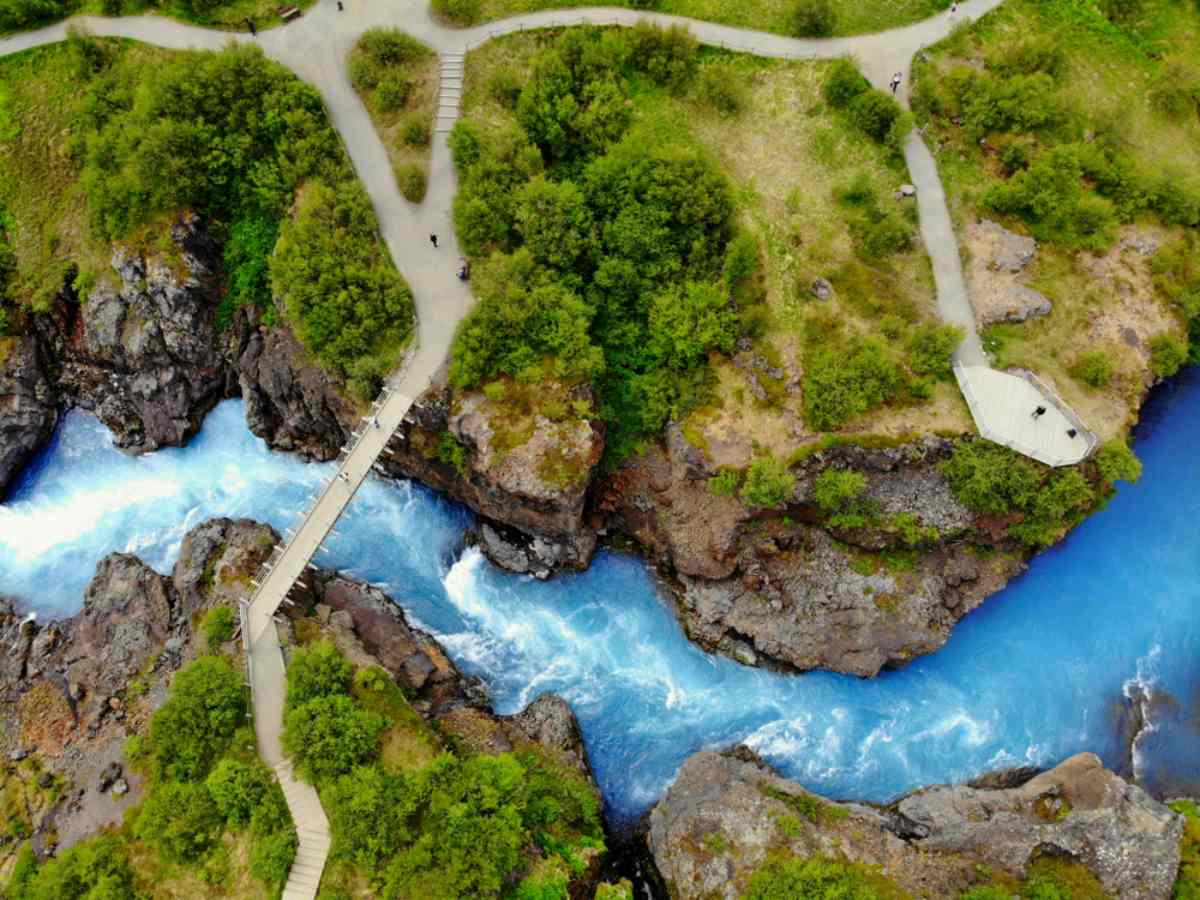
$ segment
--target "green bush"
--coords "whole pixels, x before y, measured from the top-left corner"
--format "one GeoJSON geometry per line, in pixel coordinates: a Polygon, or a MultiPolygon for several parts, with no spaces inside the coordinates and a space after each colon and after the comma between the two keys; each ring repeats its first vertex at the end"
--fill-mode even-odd
{"type": "Polygon", "coordinates": [[[329,813],[332,831],[338,837],[333,850],[336,856],[352,860],[374,871],[384,861],[394,855],[401,846],[412,841],[415,835],[408,825],[409,818],[414,815],[421,798],[419,792],[413,790],[405,779],[388,773],[377,765],[357,767],[339,778],[322,791],[322,803],[329,813]]]}
{"type": "Polygon", "coordinates": [[[1141,477],[1142,466],[1140,461],[1123,439],[1114,438],[1102,446],[1096,453],[1095,462],[1101,477],[1105,482],[1110,484],[1120,481],[1134,483],[1141,477]]]}
{"type": "Polygon", "coordinates": [[[908,353],[908,364],[912,371],[921,375],[929,375],[944,379],[952,376],[952,358],[954,352],[963,339],[965,333],[961,327],[949,325],[929,325],[916,326],[910,336],[907,347],[908,353]]]}
{"type": "Polygon", "coordinates": [[[109,834],[102,834],[71,847],[39,865],[28,844],[22,847],[5,888],[6,900],[124,900],[136,896],[133,872],[121,850],[118,838],[109,834]]]}
{"type": "Polygon", "coordinates": [[[895,894],[895,888],[890,882],[864,865],[814,857],[806,859],[784,857],[770,860],[756,871],[742,896],[742,900],[831,900],[835,898],[850,900],[880,900],[895,894]]]}
{"type": "Polygon", "coordinates": [[[742,473],[735,469],[728,468],[723,470],[708,480],[707,485],[711,493],[717,496],[732,497],[737,495],[742,483],[742,473]]]}
{"type": "Polygon", "coordinates": [[[354,88],[358,91],[364,93],[374,90],[378,85],[383,73],[382,67],[372,57],[365,55],[353,54],[349,60],[348,69],[350,80],[354,88]]]}
{"type": "Polygon", "coordinates": [[[204,636],[207,647],[210,653],[217,651],[221,646],[232,638],[236,624],[236,617],[232,608],[225,604],[221,604],[211,608],[205,614],[201,622],[201,631],[204,636]]]}
{"type": "Polygon", "coordinates": [[[892,254],[909,249],[912,243],[912,227],[894,211],[872,207],[865,210],[859,215],[850,219],[850,233],[854,240],[856,252],[863,258],[869,261],[881,260],[892,254]]]}
{"type": "Polygon", "coordinates": [[[654,296],[650,305],[649,327],[655,343],[654,351],[663,364],[678,371],[685,371],[695,366],[709,350],[731,351],[736,337],[737,318],[726,297],[718,288],[709,284],[689,282],[681,286],[674,286],[654,296]]]}
{"type": "Polygon", "coordinates": [[[253,876],[275,889],[280,889],[286,883],[298,846],[298,837],[293,827],[256,837],[253,844],[250,859],[250,871],[253,876]]]}
{"type": "Polygon", "coordinates": [[[343,375],[351,375],[356,362],[388,348],[398,348],[412,331],[412,294],[392,265],[379,237],[371,204],[357,181],[334,188],[320,182],[310,182],[302,197],[294,218],[286,221],[270,265],[272,286],[300,340],[324,366],[343,375]]]}
{"type": "Polygon", "coordinates": [[[955,448],[952,457],[941,466],[957,499],[969,508],[978,512],[1000,515],[1025,508],[1032,504],[1041,480],[1041,472],[1035,463],[1001,446],[980,440],[960,442],[955,448]]]}
{"type": "Polygon", "coordinates": [[[797,0],[791,11],[789,21],[789,31],[794,36],[804,38],[818,38],[832,35],[836,27],[836,17],[830,0],[797,0]]]}
{"type": "Polygon", "coordinates": [[[412,115],[405,120],[400,129],[400,139],[406,145],[416,147],[423,147],[429,145],[431,138],[431,132],[429,123],[425,118],[419,115],[412,115]]]}
{"type": "Polygon", "coordinates": [[[299,705],[289,703],[283,736],[283,746],[293,760],[298,771],[311,783],[343,774],[374,756],[378,749],[380,735],[387,723],[379,714],[360,708],[352,699],[344,695],[318,697],[299,705]]]}
{"type": "Polygon", "coordinates": [[[177,672],[171,683],[168,700],[153,715],[149,731],[149,753],[156,773],[173,779],[198,780],[204,777],[216,760],[229,745],[235,731],[244,721],[247,709],[246,692],[241,675],[223,659],[204,655],[177,672]]]}
{"type": "Polygon", "coordinates": [[[392,112],[403,108],[407,102],[412,88],[411,82],[403,73],[393,70],[385,73],[380,77],[371,98],[373,105],[381,112],[392,112]]]}
{"type": "Polygon", "coordinates": [[[479,20],[480,10],[480,0],[431,0],[431,6],[436,13],[458,26],[467,26],[475,24],[479,20]]]}
{"type": "Polygon", "coordinates": [[[868,521],[869,509],[859,500],[867,486],[866,477],[857,471],[827,468],[820,473],[814,482],[811,497],[819,508],[828,515],[828,524],[834,529],[852,529],[864,527],[868,521]]]}
{"type": "Polygon", "coordinates": [[[219,838],[222,830],[222,818],[206,786],[198,783],[166,782],[157,785],[149,794],[137,818],[134,833],[137,838],[155,847],[165,860],[176,863],[192,863],[204,856],[219,838]]]}
{"type": "Polygon", "coordinates": [[[900,387],[900,376],[895,364],[889,359],[883,345],[875,339],[867,339],[844,349],[824,348],[811,353],[806,361],[806,370],[803,383],[805,421],[812,428],[824,431],[838,428],[853,418],[889,401],[900,387]]]}
{"type": "Polygon", "coordinates": [[[229,827],[240,828],[249,825],[254,810],[263,800],[271,786],[271,779],[264,766],[257,762],[251,764],[227,758],[221,760],[207,776],[205,784],[221,816],[229,827]]]}
{"type": "Polygon", "coordinates": [[[686,26],[678,25],[665,28],[641,19],[629,32],[629,60],[656,83],[671,90],[680,90],[691,80],[696,68],[699,43],[686,26]]]}
{"type": "Polygon", "coordinates": [[[1150,369],[1156,378],[1166,378],[1175,375],[1183,365],[1187,362],[1188,352],[1186,341],[1169,332],[1158,335],[1150,343],[1150,369]]]}
{"type": "Polygon", "coordinates": [[[524,82],[520,74],[512,66],[504,66],[499,68],[489,77],[488,90],[492,97],[506,109],[514,110],[520,95],[524,87],[524,82]]]}
{"type": "Polygon", "coordinates": [[[293,822],[281,787],[277,781],[270,781],[261,799],[251,812],[250,821],[250,831],[255,835],[264,836],[292,828],[293,822]]]}
{"type": "Polygon", "coordinates": [[[286,700],[288,708],[295,708],[315,699],[343,694],[349,689],[352,672],[352,667],[335,645],[326,638],[305,647],[298,648],[292,656],[287,669],[287,693],[286,700]]]}
{"type": "Polygon", "coordinates": [[[1095,501],[1093,490],[1084,477],[1075,469],[1055,471],[1039,489],[1023,520],[1009,527],[1009,534],[1028,545],[1046,547],[1055,542],[1066,529],[1078,523],[1095,501]]]}
{"type": "Polygon", "coordinates": [[[786,505],[791,499],[795,485],[795,476],[789,471],[786,463],[771,456],[764,456],[752,461],[746,472],[745,480],[740,493],[741,499],[749,505],[766,508],[772,508],[786,505]]]}
{"type": "Polygon", "coordinates": [[[1065,63],[1065,54],[1060,37],[1050,34],[1038,34],[1003,43],[987,55],[987,67],[1006,76],[1028,75],[1040,72],[1056,78],[1061,72],[1065,63]]]}
{"type": "Polygon", "coordinates": [[[1093,388],[1100,389],[1108,386],[1115,372],[1115,364],[1110,355],[1100,350],[1083,352],[1076,359],[1070,369],[1071,376],[1093,388]]]}
{"type": "Polygon", "coordinates": [[[822,85],[822,95],[826,102],[835,107],[840,108],[848,107],[858,97],[872,89],[870,84],[850,59],[840,57],[831,64],[822,85]]]}
{"type": "Polygon", "coordinates": [[[66,17],[76,10],[75,3],[62,0],[0,0],[0,32],[7,32],[24,30],[41,23],[66,17]]]}
{"type": "Polygon", "coordinates": [[[1149,89],[1148,98],[1154,108],[1168,117],[1177,120],[1200,114],[1200,73],[1195,66],[1187,62],[1173,62],[1167,66],[1156,76],[1149,89]]]}
{"type": "Polygon", "coordinates": [[[362,32],[356,45],[356,49],[378,63],[389,66],[403,65],[431,55],[433,51],[414,37],[398,29],[375,27],[362,32]]]}
{"type": "Polygon", "coordinates": [[[218,326],[223,329],[231,325],[233,312],[244,306],[253,306],[265,310],[271,308],[272,299],[269,274],[270,258],[278,237],[280,220],[276,217],[256,212],[243,215],[232,223],[223,251],[223,259],[226,275],[227,291],[218,310],[218,326]]]}
{"type": "Polygon", "coordinates": [[[744,110],[749,100],[749,92],[746,86],[743,75],[729,66],[713,64],[702,67],[696,83],[696,94],[701,101],[725,116],[736,116],[744,110]]]}
{"type": "Polygon", "coordinates": [[[859,94],[851,102],[849,106],[850,117],[855,126],[877,142],[884,143],[888,138],[895,123],[901,119],[903,111],[894,98],[882,91],[870,89],[859,94]]]}
{"type": "Polygon", "coordinates": [[[1180,844],[1180,865],[1171,900],[1200,900],[1200,808],[1195,801],[1179,800],[1170,804],[1173,811],[1184,816],[1184,831],[1180,844]]]}
{"type": "Polygon", "coordinates": [[[460,477],[465,477],[467,473],[468,457],[468,448],[461,442],[448,429],[440,432],[435,449],[435,458],[439,461],[453,467],[460,477]]]}
{"type": "Polygon", "coordinates": [[[427,176],[423,165],[416,163],[408,163],[399,166],[396,170],[397,183],[403,196],[411,203],[418,204],[422,202],[427,190],[427,176]]]}

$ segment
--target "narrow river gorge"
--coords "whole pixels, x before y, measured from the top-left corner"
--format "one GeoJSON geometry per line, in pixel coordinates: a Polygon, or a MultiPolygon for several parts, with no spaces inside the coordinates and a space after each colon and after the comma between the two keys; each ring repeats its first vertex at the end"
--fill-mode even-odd
{"type": "MultiPolygon", "coordinates": [[[[706,654],[688,642],[646,564],[634,557],[601,552],[586,573],[543,582],[498,572],[462,540],[473,516],[416,484],[371,479],[361,491],[316,562],[380,585],[400,602],[412,620],[434,633],[463,670],[486,681],[499,712],[516,712],[544,690],[565,696],[578,716],[609,811],[618,821],[638,815],[657,799],[689,753],[743,741],[804,785],[825,795],[882,801],[923,784],[964,780],[986,770],[1026,764],[1050,765],[1081,749],[1098,752],[1109,766],[1134,772],[1151,791],[1166,796],[1200,783],[1195,747],[1200,710],[1200,617],[1200,459],[1200,377],[1193,370],[1157,392],[1145,408],[1135,444],[1146,473],[1055,548],[1034,559],[1028,572],[962,622],[945,649],[869,681],[822,672],[783,676],[706,654]],[[1128,735],[1141,729],[1130,755],[1128,735]]],[[[212,516],[245,516],[267,521],[281,530],[296,522],[314,487],[332,471],[268,449],[246,429],[240,400],[219,405],[190,446],[132,459],[115,450],[104,426],[80,411],[68,414],[50,446],[18,481],[0,512],[0,593],[20,596],[44,618],[74,613],[97,562],[110,551],[132,552],[162,572],[170,569],[185,531],[212,516]]]]}

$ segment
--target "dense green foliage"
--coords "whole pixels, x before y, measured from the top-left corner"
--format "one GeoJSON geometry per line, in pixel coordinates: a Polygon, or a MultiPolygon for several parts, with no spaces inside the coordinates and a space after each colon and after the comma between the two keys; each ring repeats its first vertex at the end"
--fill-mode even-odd
{"type": "Polygon", "coordinates": [[[285,716],[284,749],[294,758],[298,772],[311,781],[343,774],[375,754],[378,749],[379,737],[386,723],[380,715],[361,708],[346,696],[327,696],[313,699],[288,710],[285,716]]]}
{"type": "Polygon", "coordinates": [[[151,792],[138,815],[134,831],[137,838],[155,846],[164,860],[176,863],[193,863],[205,855],[212,847],[222,831],[221,815],[205,783],[166,781],[151,792]]]}
{"type": "Polygon", "coordinates": [[[79,106],[72,148],[83,161],[82,177],[93,229],[103,239],[119,239],[166,214],[192,208],[214,222],[223,241],[230,288],[219,317],[226,324],[239,306],[270,307],[273,292],[301,341],[331,372],[346,378],[361,395],[371,396],[411,329],[412,308],[409,291],[387,258],[369,202],[353,175],[316,92],[248,45],[219,52],[182,56],[151,67],[111,63],[102,54],[79,106]],[[285,216],[303,186],[294,216],[285,216]]]}
{"type": "Polygon", "coordinates": [[[786,463],[771,456],[763,456],[752,461],[746,471],[745,480],[740,493],[741,498],[747,505],[769,508],[781,506],[790,501],[795,485],[795,476],[790,472],[786,463]]]}
{"type": "Polygon", "coordinates": [[[18,859],[3,893],[7,900],[129,900],[138,896],[134,889],[133,874],[121,850],[119,840],[110,834],[77,844],[39,866],[27,845],[18,859]]]}
{"type": "Polygon", "coordinates": [[[1180,851],[1181,855],[1179,871],[1172,895],[1173,900],[1200,900],[1200,807],[1194,801],[1180,800],[1171,804],[1172,809],[1185,817],[1184,833],[1180,843],[1180,851]]]}
{"type": "MultiPolygon", "coordinates": [[[[982,147],[996,155],[1007,177],[982,193],[982,203],[994,211],[1020,217],[1039,240],[1104,250],[1114,238],[1116,225],[1152,211],[1167,225],[1200,225],[1200,177],[1147,161],[1131,148],[1121,114],[1095,103],[1079,108],[1078,75],[1072,75],[1065,61],[1074,32],[1100,42],[1125,65],[1159,70],[1151,84],[1151,101],[1169,118],[1194,114],[1200,83],[1194,68],[1180,63],[1146,63],[1162,56],[1161,33],[1142,44],[1139,15],[1110,15],[1107,22],[1094,4],[1049,0],[1036,6],[1047,32],[1024,35],[990,45],[980,66],[962,61],[942,70],[936,80],[920,75],[914,88],[913,108],[940,124],[961,123],[961,140],[975,152],[982,147]]],[[[1180,18],[1187,19],[1186,4],[1178,4],[1180,18]]]]}
{"type": "MultiPolygon", "coordinates": [[[[401,768],[376,755],[377,742],[349,765],[313,765],[311,755],[301,758],[294,747],[290,750],[319,788],[333,833],[332,861],[357,865],[372,881],[375,895],[388,898],[531,897],[567,895],[545,892],[562,888],[586,870],[585,851],[602,848],[598,798],[580,777],[532,753],[504,753],[497,756],[443,753],[401,768]]],[[[289,689],[288,729],[295,714],[329,703],[382,719],[389,732],[424,727],[382,670],[360,670],[352,680],[343,676],[345,663],[332,648],[318,644],[293,656],[292,669],[300,662],[305,675],[294,680],[306,690],[329,690],[293,707],[289,689]]],[[[321,752],[334,758],[345,751],[340,745],[321,752]]]]}
{"type": "Polygon", "coordinates": [[[953,457],[941,465],[958,500],[975,511],[991,515],[1012,517],[1007,533],[1018,541],[1031,546],[1048,546],[1085,517],[1100,499],[1096,491],[1078,468],[1051,469],[998,445],[985,441],[962,441],[956,446],[953,457]]]}
{"type": "Polygon", "coordinates": [[[178,672],[172,681],[170,698],[154,713],[149,730],[150,755],[156,776],[189,782],[203,778],[216,760],[229,746],[234,732],[244,721],[247,710],[246,691],[240,674],[221,657],[203,656],[178,672]]]}
{"type": "Polygon", "coordinates": [[[534,60],[529,78],[518,91],[507,83],[498,90],[515,94],[515,125],[482,129],[468,121],[458,124],[450,142],[463,183],[453,210],[460,240],[472,256],[489,256],[472,273],[478,304],[461,328],[455,343],[450,379],[458,387],[471,387],[502,374],[533,383],[547,377],[591,382],[600,390],[602,413],[611,425],[606,442],[612,459],[623,457],[640,437],[655,433],[702,395],[708,351],[731,349],[738,330],[737,311],[720,276],[731,233],[732,199],[728,184],[707,158],[687,144],[654,140],[631,127],[629,96],[634,89],[681,91],[695,78],[697,45],[684,29],[663,30],[644,24],[626,31],[575,28],[549,41],[534,60]]]}
{"type": "Polygon", "coordinates": [[[827,37],[833,34],[836,26],[836,17],[830,0],[797,0],[791,15],[791,32],[798,37],[827,37]]]}
{"type": "Polygon", "coordinates": [[[200,629],[205,639],[206,645],[210,652],[215,652],[223,644],[232,638],[236,624],[236,617],[231,607],[225,604],[220,604],[207,611],[201,621],[200,629]]]}
{"type": "Polygon", "coordinates": [[[287,670],[287,700],[289,708],[295,708],[320,697],[344,693],[349,688],[352,672],[350,664],[330,640],[320,640],[308,646],[300,648],[292,655],[287,670]]]}
{"type": "Polygon", "coordinates": [[[71,0],[0,0],[0,33],[27,29],[42,23],[67,17],[75,11],[77,5],[71,0]]]}
{"type": "Polygon", "coordinates": [[[1109,484],[1121,481],[1132,483],[1140,478],[1142,471],[1142,464],[1124,440],[1114,439],[1100,447],[1095,456],[1095,464],[1102,479],[1109,484]]]}
{"type": "Polygon", "coordinates": [[[822,85],[822,93],[826,101],[836,109],[842,110],[852,124],[875,141],[898,150],[904,135],[911,129],[911,118],[891,95],[872,87],[849,59],[838,59],[830,68],[822,85]]]}
{"type": "Polygon", "coordinates": [[[1115,363],[1109,354],[1100,350],[1093,350],[1081,354],[1072,365],[1071,370],[1072,376],[1093,388],[1100,389],[1108,386],[1115,372],[1115,363]]]}
{"type": "Polygon", "coordinates": [[[782,858],[770,860],[756,871],[747,889],[742,895],[742,900],[835,900],[884,900],[899,893],[886,878],[865,865],[815,857],[806,859],[796,858],[782,858]]]}
{"type": "Polygon", "coordinates": [[[879,339],[869,338],[852,342],[848,347],[820,349],[809,355],[803,381],[805,422],[820,431],[835,429],[851,419],[890,400],[901,387],[901,374],[879,339]]]}
{"type": "Polygon", "coordinates": [[[852,470],[827,468],[818,475],[813,484],[811,498],[821,510],[828,515],[827,522],[831,528],[841,529],[860,528],[867,524],[869,508],[860,500],[867,485],[865,475],[852,470]]]}
{"type": "Polygon", "coordinates": [[[908,341],[909,366],[916,374],[933,376],[939,378],[948,378],[952,376],[952,355],[965,334],[959,326],[943,325],[927,325],[913,329],[908,341]]]}
{"type": "Polygon", "coordinates": [[[221,760],[206,777],[205,785],[218,813],[230,827],[239,828],[250,824],[254,812],[263,802],[271,786],[271,777],[261,762],[249,763],[227,758],[221,760]]]}

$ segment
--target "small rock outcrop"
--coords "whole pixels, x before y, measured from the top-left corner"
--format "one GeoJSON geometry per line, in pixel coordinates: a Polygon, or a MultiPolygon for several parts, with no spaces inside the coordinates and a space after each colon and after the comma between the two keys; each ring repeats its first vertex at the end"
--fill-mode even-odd
{"type": "Polygon", "coordinates": [[[951,898],[988,879],[990,871],[1021,878],[1039,857],[1055,857],[1083,865],[1116,900],[1167,900],[1179,862],[1180,816],[1104,768],[1093,754],[1080,754],[1014,788],[989,789],[965,786],[938,786],[921,790],[887,806],[829,802],[784,779],[744,747],[728,753],[701,752],[687,759],[673,784],[649,815],[648,845],[673,898],[737,898],[769,856],[826,856],[874,866],[913,896],[951,898]]]}
{"type": "Polygon", "coordinates": [[[57,403],[51,383],[45,373],[45,367],[39,357],[39,346],[33,337],[0,339],[0,500],[11,481],[33,457],[49,438],[57,421],[58,412],[57,403]]]}
{"type": "Polygon", "coordinates": [[[176,256],[151,257],[117,248],[111,262],[120,284],[104,278],[76,305],[68,297],[59,298],[59,390],[73,403],[93,412],[113,433],[116,446],[136,453],[183,444],[198,430],[204,416],[228,391],[216,326],[220,276],[220,251],[198,217],[183,217],[172,230],[176,256]]]}
{"type": "Polygon", "coordinates": [[[240,393],[244,399],[247,424],[251,431],[275,449],[295,452],[305,458],[323,461],[334,459],[347,440],[358,417],[356,410],[327,372],[309,358],[287,326],[264,327],[256,310],[244,309],[238,313],[237,327],[240,337],[231,351],[240,393]]]}
{"type": "Polygon", "coordinates": [[[818,667],[867,677],[938,649],[948,638],[955,624],[1022,568],[1020,555],[979,555],[963,537],[974,526],[974,516],[956,501],[937,466],[953,449],[950,441],[929,438],[900,447],[872,450],[849,447],[815,454],[799,467],[794,505],[786,515],[760,515],[734,498],[713,496],[703,456],[680,438],[634,457],[600,487],[595,507],[609,529],[633,536],[667,572],[678,596],[677,611],[689,636],[701,645],[750,665],[764,664],[804,670],[818,667]],[[889,569],[879,552],[895,547],[906,550],[903,538],[887,526],[829,533],[806,498],[817,472],[829,465],[856,469],[867,477],[867,496],[886,523],[903,514],[922,529],[920,553],[907,552],[912,564],[889,569]]]}
{"type": "Polygon", "coordinates": [[[966,240],[971,252],[968,270],[971,301],[980,327],[1005,322],[1017,323],[1050,314],[1053,305],[1048,298],[1025,283],[1024,273],[1036,256],[1036,243],[1033,238],[1012,232],[992,220],[986,219],[968,226],[966,240]]]}
{"type": "Polygon", "coordinates": [[[495,563],[510,570],[545,577],[558,569],[581,569],[587,566],[596,545],[596,532],[585,522],[584,513],[594,469],[604,449],[600,431],[589,422],[555,423],[540,417],[517,447],[502,447],[492,420],[501,421],[502,412],[480,393],[455,394],[441,381],[428,388],[414,404],[380,464],[390,476],[415,478],[469,506],[483,518],[480,545],[495,563]],[[440,449],[448,439],[462,451],[457,465],[447,460],[440,449]]]}

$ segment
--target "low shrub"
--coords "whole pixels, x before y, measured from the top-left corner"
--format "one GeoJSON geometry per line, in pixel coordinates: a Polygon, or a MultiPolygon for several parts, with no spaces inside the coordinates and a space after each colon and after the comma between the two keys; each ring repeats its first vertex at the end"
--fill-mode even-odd
{"type": "Polygon", "coordinates": [[[416,836],[407,821],[416,811],[420,798],[405,778],[387,773],[377,765],[358,766],[322,790],[322,803],[329,813],[332,831],[338,837],[333,852],[339,857],[350,859],[373,870],[416,836]]]}
{"type": "Polygon", "coordinates": [[[469,26],[475,24],[479,19],[481,8],[480,0],[431,0],[431,7],[440,16],[457,26],[469,26]]]}
{"type": "Polygon", "coordinates": [[[1106,483],[1111,484],[1120,481],[1134,483],[1140,478],[1143,465],[1125,441],[1119,438],[1114,438],[1102,446],[1097,452],[1094,460],[1101,477],[1106,483]]]}
{"type": "Polygon", "coordinates": [[[252,848],[249,867],[252,875],[275,889],[281,888],[287,881],[298,845],[298,837],[294,829],[289,827],[255,838],[252,848]]]}
{"type": "Polygon", "coordinates": [[[431,131],[429,123],[422,115],[410,115],[401,125],[399,135],[401,142],[408,146],[417,147],[427,146],[431,139],[431,131]]]}
{"type": "Polygon", "coordinates": [[[789,471],[786,463],[771,456],[765,456],[754,460],[746,470],[745,480],[740,493],[741,498],[747,505],[765,508],[772,508],[782,506],[789,502],[793,494],[795,486],[795,476],[789,471]]]}
{"type": "Polygon", "coordinates": [[[220,815],[231,828],[240,828],[249,825],[254,811],[263,800],[271,785],[270,775],[261,763],[249,763],[227,758],[221,760],[207,776],[205,784],[220,815]]]}
{"type": "Polygon", "coordinates": [[[285,716],[283,747],[292,758],[298,771],[311,783],[343,774],[374,756],[378,749],[380,735],[387,723],[379,714],[360,708],[350,697],[340,694],[331,696],[321,696],[297,706],[290,703],[285,716]]]}
{"type": "Polygon", "coordinates": [[[391,66],[402,65],[430,55],[432,51],[417,39],[399,29],[375,27],[363,32],[356,45],[356,49],[381,64],[391,66]]]}
{"type": "Polygon", "coordinates": [[[206,786],[201,783],[168,782],[157,785],[149,794],[137,818],[134,833],[137,838],[155,847],[163,858],[170,862],[181,863],[192,863],[204,856],[219,838],[222,828],[222,817],[206,786]]]}
{"type": "Polygon", "coordinates": [[[1109,354],[1102,350],[1086,351],[1078,356],[1070,368],[1070,373],[1074,378],[1095,389],[1100,389],[1108,386],[1115,372],[1115,363],[1109,354]]]}
{"type": "Polygon", "coordinates": [[[656,83],[674,91],[681,90],[692,78],[696,69],[698,54],[698,42],[687,26],[677,25],[665,28],[641,19],[629,32],[629,59],[636,68],[645,73],[656,83]]]}
{"type": "Polygon", "coordinates": [[[711,493],[717,496],[730,497],[736,496],[741,486],[742,480],[742,475],[740,471],[727,467],[708,480],[707,485],[711,493]]]}
{"type": "Polygon", "coordinates": [[[410,80],[401,72],[392,70],[387,72],[380,77],[371,97],[372,104],[381,112],[392,112],[403,108],[407,102],[412,88],[410,80]]]}
{"type": "Polygon", "coordinates": [[[1173,900],[1197,900],[1200,896],[1200,806],[1195,801],[1179,800],[1170,804],[1173,811],[1182,815],[1185,819],[1183,836],[1180,842],[1180,864],[1173,894],[1173,900]]]}
{"type": "Polygon", "coordinates": [[[851,900],[880,900],[897,895],[898,891],[892,882],[865,865],[817,857],[810,858],[781,857],[769,860],[754,873],[746,890],[742,895],[742,900],[824,900],[828,898],[847,898],[851,900]]]}
{"type": "Polygon", "coordinates": [[[836,16],[830,0],[797,0],[789,16],[789,31],[794,37],[811,38],[827,37],[833,34],[836,27],[836,16]]]}
{"type": "Polygon", "coordinates": [[[287,668],[287,690],[286,701],[288,708],[294,708],[316,699],[345,693],[350,685],[352,667],[335,645],[326,638],[305,647],[298,648],[292,656],[287,668]]]}
{"type": "Polygon", "coordinates": [[[920,375],[928,375],[943,379],[950,378],[952,374],[952,355],[965,336],[963,329],[959,326],[926,324],[913,329],[907,344],[909,369],[920,375]]]}
{"type": "Polygon", "coordinates": [[[155,772],[162,776],[182,780],[197,780],[203,778],[216,760],[229,745],[235,731],[244,721],[247,708],[246,690],[241,676],[226,660],[213,656],[203,656],[181,669],[172,680],[168,700],[154,713],[149,730],[149,753],[155,772]]]}
{"type": "Polygon", "coordinates": [[[489,77],[488,90],[492,97],[502,106],[510,110],[515,110],[518,99],[524,87],[524,81],[520,74],[511,66],[501,66],[489,77]]]}
{"type": "Polygon", "coordinates": [[[700,100],[721,114],[727,116],[735,116],[744,110],[748,102],[749,92],[742,77],[729,66],[710,64],[701,68],[696,83],[696,94],[700,100]]]}
{"type": "Polygon", "coordinates": [[[220,604],[207,611],[202,619],[200,630],[204,637],[209,652],[215,652],[225,643],[231,639],[234,633],[236,625],[236,617],[232,608],[226,604],[220,604]]]}
{"type": "Polygon", "coordinates": [[[867,486],[866,477],[861,473],[851,470],[827,468],[818,475],[813,484],[811,497],[820,509],[828,515],[827,524],[834,529],[851,529],[864,527],[867,523],[869,511],[860,499],[867,486]]]}
{"type": "Polygon", "coordinates": [[[837,108],[847,108],[856,98],[870,90],[871,86],[852,61],[846,58],[839,58],[832,63],[822,83],[822,95],[826,102],[837,108]]]}
{"type": "Polygon", "coordinates": [[[1167,378],[1175,375],[1187,361],[1188,355],[1188,350],[1186,341],[1169,332],[1155,337],[1150,343],[1150,370],[1156,378],[1167,378]]]}
{"type": "Polygon", "coordinates": [[[851,120],[857,128],[879,143],[886,143],[893,132],[893,126],[903,118],[903,111],[895,99],[882,91],[875,89],[870,89],[859,94],[851,102],[848,108],[851,120]]]}
{"type": "Polygon", "coordinates": [[[411,203],[418,204],[422,202],[426,194],[427,188],[427,175],[423,166],[417,163],[408,163],[397,167],[396,176],[398,185],[403,196],[411,203]]]}
{"type": "Polygon", "coordinates": [[[807,359],[803,385],[803,405],[805,422],[811,427],[822,431],[836,429],[850,420],[890,400],[901,386],[900,373],[878,340],[864,339],[843,350],[827,347],[811,352],[807,359]]]}

